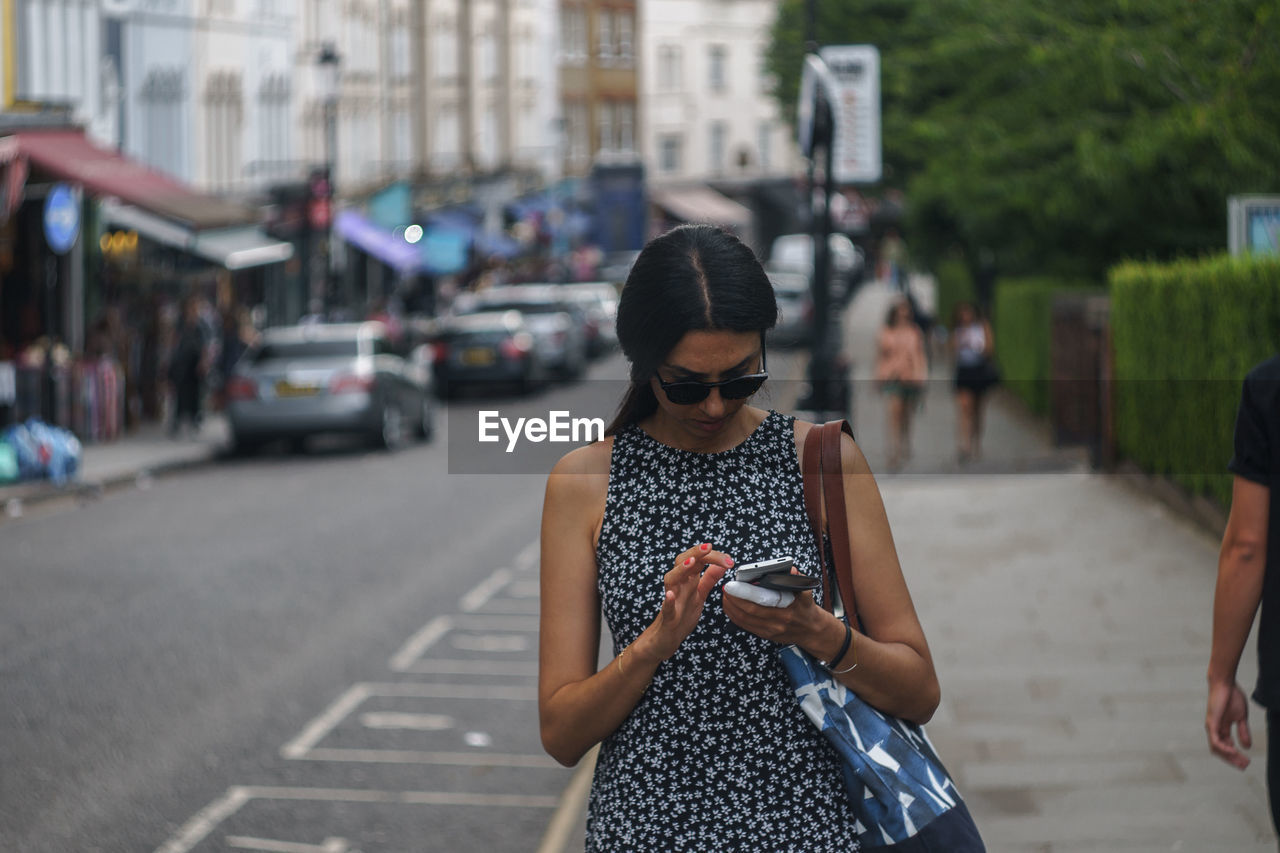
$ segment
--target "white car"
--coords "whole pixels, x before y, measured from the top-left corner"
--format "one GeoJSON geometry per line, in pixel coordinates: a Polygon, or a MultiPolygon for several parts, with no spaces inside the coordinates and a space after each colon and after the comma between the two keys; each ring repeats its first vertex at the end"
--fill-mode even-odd
{"type": "MultiPolygon", "coordinates": [[[[839,298],[848,293],[862,277],[865,266],[864,253],[845,234],[831,233],[828,240],[831,275],[831,280],[835,286],[834,297],[839,298]]],[[[811,234],[799,233],[780,236],[773,242],[766,267],[769,271],[799,273],[811,278],[813,273],[813,242],[811,234]]]]}

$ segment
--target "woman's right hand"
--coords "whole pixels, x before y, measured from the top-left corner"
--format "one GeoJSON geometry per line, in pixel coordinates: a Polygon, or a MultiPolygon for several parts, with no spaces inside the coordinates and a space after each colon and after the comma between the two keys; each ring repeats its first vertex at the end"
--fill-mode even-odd
{"type": "Polygon", "coordinates": [[[664,599],[658,616],[632,647],[634,653],[648,658],[656,665],[672,656],[683,641],[693,630],[701,615],[707,596],[734,563],[732,557],[712,549],[711,543],[705,543],[681,553],[676,559],[675,567],[664,575],[664,599]]]}

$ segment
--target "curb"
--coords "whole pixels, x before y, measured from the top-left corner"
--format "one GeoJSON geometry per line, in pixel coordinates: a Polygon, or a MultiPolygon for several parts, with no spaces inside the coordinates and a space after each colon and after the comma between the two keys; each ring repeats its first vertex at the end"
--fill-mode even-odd
{"type": "Polygon", "coordinates": [[[169,460],[153,464],[142,465],[135,469],[92,480],[74,480],[62,486],[57,486],[46,480],[0,488],[0,502],[3,506],[0,522],[22,517],[24,509],[68,499],[90,500],[112,491],[156,477],[204,466],[216,461],[225,450],[220,446],[210,446],[207,452],[190,458],[169,460]],[[15,493],[6,495],[11,488],[15,493]]]}

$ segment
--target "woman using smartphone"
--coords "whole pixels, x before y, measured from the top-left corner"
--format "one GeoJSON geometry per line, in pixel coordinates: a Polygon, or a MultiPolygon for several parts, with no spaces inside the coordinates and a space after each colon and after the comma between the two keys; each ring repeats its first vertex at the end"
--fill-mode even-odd
{"type": "Polygon", "coordinates": [[[777,656],[778,644],[796,644],[820,660],[871,705],[908,720],[924,723],[938,706],[939,690],[932,660],[900,569],[878,489],[856,444],[845,436],[842,457],[862,632],[854,632],[803,591],[786,607],[768,607],[721,593],[738,565],[791,554],[799,571],[816,576],[820,560],[804,507],[799,454],[810,424],[748,404],[768,378],[763,336],[778,316],[771,284],[751,251],[733,236],[710,226],[682,226],[655,239],[640,254],[621,293],[617,335],[631,368],[629,386],[605,440],[567,453],[548,477],[542,524],[539,710],[543,745],[561,764],[574,765],[596,744],[601,744],[588,808],[587,851],[764,850],[848,851],[857,848],[855,825],[835,752],[803,714],[777,656]],[[601,667],[598,662],[602,610],[613,638],[614,656],[601,667]]]}

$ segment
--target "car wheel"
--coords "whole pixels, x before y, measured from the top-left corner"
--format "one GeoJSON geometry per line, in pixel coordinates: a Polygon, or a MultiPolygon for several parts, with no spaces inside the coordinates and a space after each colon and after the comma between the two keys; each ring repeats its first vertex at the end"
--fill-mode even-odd
{"type": "Polygon", "coordinates": [[[420,420],[418,432],[418,437],[424,441],[430,441],[434,433],[435,407],[430,401],[430,397],[424,395],[421,405],[420,420]]]}
{"type": "Polygon", "coordinates": [[[403,416],[398,407],[389,403],[382,406],[379,430],[374,436],[374,443],[377,447],[388,450],[392,450],[398,447],[404,439],[403,416]]]}
{"type": "Polygon", "coordinates": [[[261,444],[259,441],[240,434],[233,433],[231,437],[230,451],[232,455],[244,457],[256,454],[261,449],[261,444]]]}

